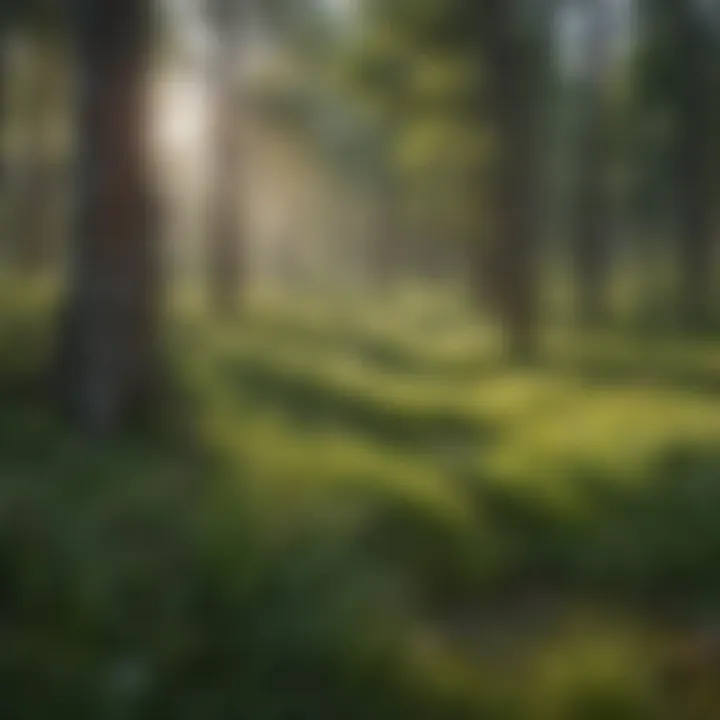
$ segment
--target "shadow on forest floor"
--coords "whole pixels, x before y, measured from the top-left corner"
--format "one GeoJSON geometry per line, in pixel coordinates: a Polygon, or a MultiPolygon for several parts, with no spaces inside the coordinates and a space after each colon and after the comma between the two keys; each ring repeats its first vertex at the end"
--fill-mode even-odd
{"type": "MultiPolygon", "coordinates": [[[[82,442],[52,414],[41,394],[29,391],[49,352],[48,329],[34,311],[4,315],[0,327],[0,621],[7,630],[0,658],[11,716],[45,717],[52,712],[75,718],[156,718],[410,717],[431,720],[483,718],[715,718],[720,708],[716,626],[720,621],[720,400],[677,375],[675,359],[660,358],[664,380],[647,382],[648,364],[612,353],[611,373],[599,351],[574,368],[504,368],[469,330],[434,319],[432,348],[426,322],[408,321],[402,334],[389,310],[374,329],[368,318],[347,317],[314,326],[283,309],[254,314],[232,326],[180,321],[171,338],[173,367],[195,435],[121,438],[98,446],[82,442]]],[[[681,368],[702,366],[715,349],[677,348],[681,368]]]]}

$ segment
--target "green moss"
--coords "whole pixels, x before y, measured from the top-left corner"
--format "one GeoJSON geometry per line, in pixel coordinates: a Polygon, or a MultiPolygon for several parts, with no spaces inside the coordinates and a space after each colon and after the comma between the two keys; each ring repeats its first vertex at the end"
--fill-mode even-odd
{"type": "Polygon", "coordinates": [[[676,340],[663,352],[642,353],[620,336],[599,338],[581,349],[558,343],[545,365],[522,370],[501,365],[492,336],[449,297],[438,300],[410,291],[381,305],[260,298],[236,323],[214,323],[193,308],[178,309],[168,322],[167,354],[178,401],[165,415],[182,415],[183,422],[98,444],[86,443],[54,413],[42,378],[52,360],[55,290],[14,284],[0,292],[0,577],[2,612],[13,627],[0,653],[0,671],[10,682],[10,717],[409,718],[659,718],[667,690],[658,679],[661,656],[631,621],[568,627],[561,617],[587,598],[604,609],[616,607],[664,632],[655,610],[670,605],[680,616],[690,607],[719,608],[720,515],[720,400],[711,383],[720,343],[676,340]]]}

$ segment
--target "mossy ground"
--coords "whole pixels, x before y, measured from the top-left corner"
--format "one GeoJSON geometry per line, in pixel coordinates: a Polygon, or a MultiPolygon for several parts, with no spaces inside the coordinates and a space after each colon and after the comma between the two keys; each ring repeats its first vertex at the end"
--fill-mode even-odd
{"type": "Polygon", "coordinates": [[[720,340],[630,335],[621,330],[580,338],[550,332],[545,358],[531,367],[510,367],[499,357],[492,333],[452,297],[411,292],[374,301],[258,296],[237,321],[215,322],[193,307],[176,308],[169,320],[166,344],[172,390],[160,428],[100,443],[82,440],[53,413],[44,379],[53,349],[52,292],[6,285],[0,296],[0,612],[4,717],[16,718],[488,718],[714,718],[720,716],[718,656],[712,647],[720,600],[720,340]]]}

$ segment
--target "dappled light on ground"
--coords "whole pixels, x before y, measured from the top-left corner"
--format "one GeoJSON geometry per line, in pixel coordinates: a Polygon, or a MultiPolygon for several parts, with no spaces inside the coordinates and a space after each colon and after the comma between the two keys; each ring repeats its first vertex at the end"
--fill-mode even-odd
{"type": "MultiPolygon", "coordinates": [[[[8,701],[18,708],[74,707],[78,717],[96,717],[108,702],[135,708],[133,717],[251,714],[288,717],[282,707],[330,718],[355,706],[358,717],[517,718],[677,718],[674,708],[699,702],[716,709],[715,602],[718,596],[720,397],[671,382],[642,383],[629,358],[621,379],[600,383],[579,371],[558,373],[559,356],[528,368],[498,366],[492,359],[492,343],[476,325],[442,321],[442,303],[426,314],[394,302],[323,310],[306,303],[257,300],[243,320],[216,323],[179,310],[168,338],[179,391],[163,434],[122,438],[89,447],[66,430],[41,403],[14,398],[12,389],[45,360],[48,300],[15,293],[15,307],[2,312],[1,462],[4,613],[13,623],[1,659],[18,679],[8,701]],[[448,339],[434,347],[421,342],[435,312],[448,339]],[[40,697],[23,688],[23,678],[42,678],[51,690],[40,697]]],[[[701,351],[682,362],[704,364],[701,351]]]]}

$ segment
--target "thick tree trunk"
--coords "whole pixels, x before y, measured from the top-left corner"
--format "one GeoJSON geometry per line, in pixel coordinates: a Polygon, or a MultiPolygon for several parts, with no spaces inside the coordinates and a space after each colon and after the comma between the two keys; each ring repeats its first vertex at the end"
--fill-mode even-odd
{"type": "Polygon", "coordinates": [[[60,363],[61,389],[66,408],[86,429],[104,431],[122,424],[137,412],[146,411],[156,382],[156,321],[158,283],[145,131],[147,115],[147,65],[151,37],[150,0],[83,0],[77,4],[76,39],[82,94],[79,111],[78,225],[69,299],[62,340],[60,363]]]}
{"type": "Polygon", "coordinates": [[[237,86],[235,82],[234,61],[235,57],[234,32],[230,38],[221,38],[221,44],[215,69],[216,99],[213,139],[215,151],[209,212],[209,263],[211,300],[214,310],[220,315],[231,315],[237,310],[243,279],[243,254],[240,218],[241,178],[240,135],[237,86]]]}

